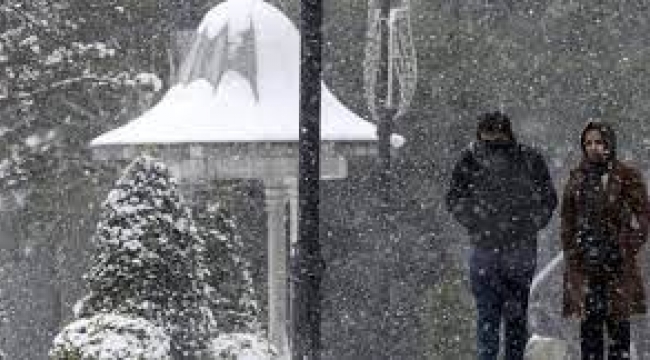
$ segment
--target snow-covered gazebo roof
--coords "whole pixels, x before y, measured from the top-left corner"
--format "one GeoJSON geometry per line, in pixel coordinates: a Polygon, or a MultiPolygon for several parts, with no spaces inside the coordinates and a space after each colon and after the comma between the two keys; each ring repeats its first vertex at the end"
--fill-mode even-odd
{"type": "MultiPolygon", "coordinates": [[[[300,37],[297,29],[282,12],[262,0],[230,0],[219,4],[206,14],[196,33],[195,39],[180,70],[179,82],[168,91],[159,103],[139,117],[123,126],[99,136],[91,142],[96,157],[102,159],[118,159],[131,158],[145,149],[173,149],[176,154],[185,157],[192,153],[218,152],[221,158],[231,151],[241,156],[242,148],[249,152],[260,147],[265,157],[275,149],[285,152],[298,142],[299,112],[299,89],[300,37]]],[[[322,83],[321,124],[321,139],[328,149],[335,147],[345,152],[372,152],[377,139],[375,125],[362,119],[346,107],[322,83]]]]}

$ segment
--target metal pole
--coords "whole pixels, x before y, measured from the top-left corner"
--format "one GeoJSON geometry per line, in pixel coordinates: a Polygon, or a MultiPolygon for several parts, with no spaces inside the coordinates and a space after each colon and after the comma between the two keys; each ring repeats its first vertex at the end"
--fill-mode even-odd
{"type": "Polygon", "coordinates": [[[389,107],[388,100],[390,96],[389,79],[390,68],[389,59],[389,40],[390,34],[389,25],[389,21],[391,5],[391,0],[381,0],[380,7],[380,13],[381,23],[380,30],[381,34],[379,70],[377,84],[378,113],[379,117],[377,126],[378,138],[378,156],[380,163],[380,183],[384,208],[390,203],[390,170],[391,166],[390,149],[390,137],[393,131],[393,121],[394,109],[389,107]]]}
{"type": "Polygon", "coordinates": [[[391,187],[391,167],[390,138],[394,127],[393,117],[395,112],[389,101],[391,89],[389,85],[390,69],[389,49],[390,33],[389,22],[391,6],[391,0],[380,0],[380,37],[379,71],[377,81],[377,111],[378,115],[377,124],[379,171],[379,188],[381,201],[377,218],[380,222],[379,226],[381,239],[377,239],[380,247],[376,260],[378,263],[381,276],[379,293],[381,312],[381,319],[380,332],[378,338],[379,343],[377,348],[379,352],[378,356],[384,359],[394,359],[393,348],[395,337],[393,332],[394,312],[392,296],[393,291],[392,286],[394,271],[394,250],[393,241],[394,231],[390,217],[393,213],[391,187]]]}
{"type": "Polygon", "coordinates": [[[295,315],[295,329],[292,352],[294,360],[318,360],[320,356],[320,327],[321,305],[320,283],[324,265],[320,249],[319,236],[319,219],[320,135],[322,47],[322,28],[323,8],[321,0],[302,0],[300,17],[301,39],[300,102],[299,167],[298,189],[299,197],[299,215],[298,240],[295,265],[297,269],[294,278],[296,282],[295,315]]]}

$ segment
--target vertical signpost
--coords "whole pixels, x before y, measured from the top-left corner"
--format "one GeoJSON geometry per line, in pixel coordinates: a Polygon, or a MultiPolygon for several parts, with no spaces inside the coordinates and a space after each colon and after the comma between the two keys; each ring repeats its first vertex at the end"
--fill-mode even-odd
{"type": "Polygon", "coordinates": [[[377,127],[379,172],[378,181],[380,201],[377,226],[376,255],[377,272],[380,276],[376,296],[379,326],[375,347],[376,355],[387,360],[397,358],[391,345],[396,343],[399,336],[393,328],[395,306],[392,295],[396,290],[393,283],[395,265],[398,261],[396,243],[398,239],[395,227],[393,200],[391,194],[392,181],[391,162],[391,137],[394,131],[395,119],[407,111],[415,91],[416,83],[416,59],[410,25],[410,0],[369,0],[369,7],[368,41],[364,69],[365,88],[369,110],[377,127]]]}
{"type": "Polygon", "coordinates": [[[391,168],[390,137],[393,132],[393,123],[394,109],[389,101],[391,90],[389,83],[390,77],[389,38],[390,34],[389,21],[391,6],[391,0],[380,0],[379,5],[379,58],[376,91],[377,110],[376,114],[378,143],[379,177],[379,187],[381,202],[378,208],[380,212],[377,217],[380,222],[379,226],[380,232],[377,240],[380,247],[375,260],[379,263],[381,276],[379,293],[381,314],[380,313],[381,324],[379,338],[380,345],[376,348],[382,352],[378,355],[385,359],[393,360],[393,353],[391,344],[394,344],[393,320],[392,282],[394,277],[393,268],[394,249],[393,242],[395,234],[390,217],[393,211],[392,207],[391,186],[391,168]]]}
{"type": "Polygon", "coordinates": [[[390,74],[389,39],[390,35],[389,20],[391,8],[391,0],[369,0],[368,4],[369,18],[364,71],[365,90],[369,109],[373,120],[377,127],[378,151],[378,193],[379,201],[373,227],[373,241],[375,245],[374,257],[375,267],[374,272],[377,278],[369,305],[373,314],[375,333],[369,356],[373,358],[391,359],[393,339],[391,332],[391,307],[392,249],[393,233],[389,219],[391,200],[391,170],[390,137],[393,131],[393,111],[389,102],[390,86],[389,82],[390,74]]]}
{"type": "Polygon", "coordinates": [[[322,49],[322,29],[323,7],[321,0],[302,0],[300,12],[301,47],[300,94],[299,176],[298,182],[299,206],[298,241],[297,245],[294,278],[295,283],[294,322],[294,337],[292,343],[293,360],[318,360],[320,356],[321,277],[324,270],[324,263],[321,253],[319,239],[319,198],[320,158],[320,136],[322,49]]]}
{"type": "Polygon", "coordinates": [[[390,32],[388,20],[390,16],[391,4],[391,0],[380,0],[379,8],[380,12],[380,24],[379,61],[376,87],[377,115],[378,149],[378,155],[380,163],[380,183],[384,210],[384,215],[386,215],[390,201],[390,178],[391,170],[390,147],[390,137],[393,131],[393,117],[395,113],[393,105],[388,100],[391,96],[392,89],[389,86],[390,77],[389,40],[390,32]]]}

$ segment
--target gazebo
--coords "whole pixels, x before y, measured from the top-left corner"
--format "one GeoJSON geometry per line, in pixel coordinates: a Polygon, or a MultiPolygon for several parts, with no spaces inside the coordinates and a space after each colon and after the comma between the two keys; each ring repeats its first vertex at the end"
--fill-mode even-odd
{"type": "MultiPolygon", "coordinates": [[[[123,126],[103,134],[90,142],[96,160],[130,160],[145,152],[160,158],[172,168],[182,184],[197,184],[217,179],[258,179],[264,183],[268,227],[269,335],[271,342],[280,352],[280,358],[288,353],[288,253],[287,229],[293,242],[297,236],[297,179],[298,173],[300,36],[298,30],[282,12],[262,0],[226,0],[208,12],[196,31],[193,42],[178,73],[178,80],[157,104],[140,116],[123,126]],[[287,203],[289,207],[289,229],[285,228],[287,203]]],[[[321,83],[321,178],[326,179],[346,178],[348,157],[376,154],[376,128],[344,106],[325,86],[321,83]]]]}

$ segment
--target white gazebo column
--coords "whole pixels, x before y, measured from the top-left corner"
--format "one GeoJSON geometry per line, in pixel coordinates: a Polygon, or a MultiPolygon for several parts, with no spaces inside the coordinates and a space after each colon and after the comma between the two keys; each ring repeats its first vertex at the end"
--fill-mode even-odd
{"type": "MultiPolygon", "coordinates": [[[[285,178],[285,187],[288,195],[289,213],[289,241],[287,246],[289,254],[289,264],[292,264],[292,260],[295,256],[295,249],[298,239],[298,187],[298,183],[295,177],[285,178]]],[[[294,321],[295,316],[294,311],[295,291],[293,282],[289,282],[287,291],[288,293],[288,305],[287,303],[289,319],[288,327],[290,347],[291,348],[295,345],[292,342],[295,336],[294,321]]]]}
{"type": "Polygon", "coordinates": [[[286,230],[286,207],[288,196],[285,184],[280,180],[278,181],[265,181],[265,198],[267,214],[268,242],[268,258],[269,314],[269,338],[271,343],[279,352],[277,358],[281,359],[289,353],[288,325],[288,278],[287,259],[288,261],[286,230]]]}
{"type": "Polygon", "coordinates": [[[298,184],[296,178],[288,178],[284,180],[288,194],[289,208],[290,240],[290,245],[292,246],[296,244],[298,239],[298,184]]]}

